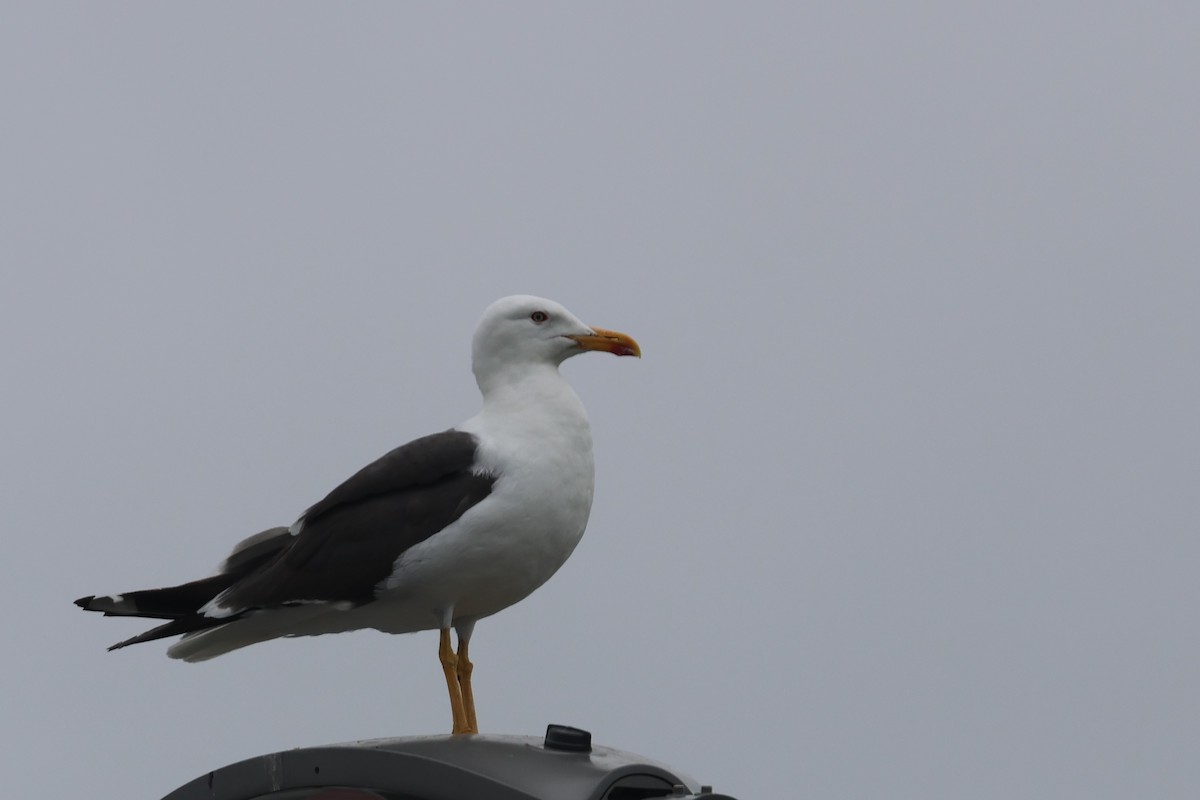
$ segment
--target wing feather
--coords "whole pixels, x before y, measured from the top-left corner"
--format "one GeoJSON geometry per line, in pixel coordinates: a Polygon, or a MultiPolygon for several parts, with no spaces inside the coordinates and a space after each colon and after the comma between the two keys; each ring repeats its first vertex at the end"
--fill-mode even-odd
{"type": "Polygon", "coordinates": [[[477,441],[474,435],[454,430],[417,439],[392,451],[355,474],[305,513],[300,531],[278,557],[227,589],[216,602],[225,613],[236,614],[251,609],[317,601],[361,604],[374,600],[376,587],[390,575],[397,557],[410,547],[436,534],[489,495],[496,477],[473,471],[477,441]]]}

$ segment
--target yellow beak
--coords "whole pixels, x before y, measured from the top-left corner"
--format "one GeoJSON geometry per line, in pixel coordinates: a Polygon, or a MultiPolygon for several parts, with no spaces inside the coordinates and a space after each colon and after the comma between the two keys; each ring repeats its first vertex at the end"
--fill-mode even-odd
{"type": "Polygon", "coordinates": [[[623,333],[599,328],[592,328],[594,335],[571,335],[567,337],[577,342],[582,349],[608,352],[618,356],[630,356],[641,357],[640,347],[633,338],[623,333]]]}

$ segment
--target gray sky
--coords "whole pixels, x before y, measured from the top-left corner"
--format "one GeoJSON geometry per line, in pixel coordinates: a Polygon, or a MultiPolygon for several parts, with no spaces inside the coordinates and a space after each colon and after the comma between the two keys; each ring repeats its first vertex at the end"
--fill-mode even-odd
{"type": "Polygon", "coordinates": [[[565,367],[593,416],[599,486],[588,535],[561,573],[524,603],[479,624],[472,647],[482,730],[536,735],[552,720],[592,729],[597,741],[663,760],[740,797],[1185,798],[1200,784],[1200,643],[1197,639],[1200,237],[1199,5],[1092,3],[688,4],[25,4],[8,8],[0,35],[0,239],[2,246],[4,593],[1,733],[9,796],[153,797],[225,763],[282,748],[450,729],[434,633],[391,638],[372,632],[263,644],[199,666],[169,661],[160,642],[109,654],[103,648],[142,626],[78,612],[74,597],[162,585],[206,575],[240,537],[293,518],[351,472],[398,443],[457,423],[477,410],[468,343],[480,311],[497,296],[525,291],[557,298],[587,321],[636,335],[645,359],[578,358],[565,367]]]}

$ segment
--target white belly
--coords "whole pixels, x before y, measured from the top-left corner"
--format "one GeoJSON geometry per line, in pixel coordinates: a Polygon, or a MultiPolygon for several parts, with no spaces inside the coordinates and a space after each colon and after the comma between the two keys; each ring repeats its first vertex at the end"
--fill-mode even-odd
{"type": "Polygon", "coordinates": [[[594,491],[590,448],[576,457],[554,459],[518,470],[509,470],[497,481],[491,494],[449,527],[400,555],[378,601],[361,610],[372,615],[371,627],[394,633],[437,627],[448,615],[455,620],[478,619],[495,613],[525,598],[550,578],[570,556],[585,531],[594,491]]]}

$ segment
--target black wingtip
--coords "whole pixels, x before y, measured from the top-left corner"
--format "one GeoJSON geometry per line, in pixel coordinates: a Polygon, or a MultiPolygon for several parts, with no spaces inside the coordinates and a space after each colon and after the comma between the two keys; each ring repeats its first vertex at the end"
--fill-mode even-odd
{"type": "Polygon", "coordinates": [[[95,595],[85,596],[74,601],[74,604],[86,610],[90,610],[90,605],[96,596],[95,595]]]}

